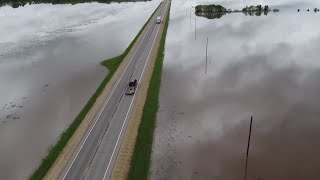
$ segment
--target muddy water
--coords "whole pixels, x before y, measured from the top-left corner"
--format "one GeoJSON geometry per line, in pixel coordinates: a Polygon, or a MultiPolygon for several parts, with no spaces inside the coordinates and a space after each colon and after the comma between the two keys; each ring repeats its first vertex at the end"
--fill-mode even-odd
{"type": "MultiPolygon", "coordinates": [[[[319,60],[320,54],[320,26],[318,22],[320,13],[306,12],[297,13],[297,9],[320,7],[319,2],[305,1],[272,1],[268,4],[273,8],[281,8],[278,14],[271,13],[266,16],[252,17],[241,14],[231,14],[212,20],[190,14],[190,6],[197,4],[192,1],[172,1],[170,23],[168,31],[160,95],[160,104],[152,158],[151,179],[184,179],[204,179],[235,180],[244,178],[245,159],[250,117],[253,116],[253,125],[248,165],[248,180],[266,179],[283,180],[320,179],[319,166],[320,158],[319,123],[320,109],[320,64],[319,60]],[[206,63],[206,41],[208,37],[208,58],[206,63]]],[[[243,5],[255,4],[260,1],[246,1],[246,4],[235,1],[229,1],[222,4],[233,9],[240,9],[243,5]]]]}
{"type": "Polygon", "coordinates": [[[89,3],[73,5],[51,5],[47,4],[27,5],[16,9],[6,6],[0,8],[0,142],[0,179],[27,179],[28,175],[36,168],[42,158],[61,133],[72,121],[98,86],[107,73],[106,69],[99,64],[102,60],[116,55],[122,52],[132,40],[159,3],[158,1],[147,2],[99,4],[95,3],[89,3]]]}

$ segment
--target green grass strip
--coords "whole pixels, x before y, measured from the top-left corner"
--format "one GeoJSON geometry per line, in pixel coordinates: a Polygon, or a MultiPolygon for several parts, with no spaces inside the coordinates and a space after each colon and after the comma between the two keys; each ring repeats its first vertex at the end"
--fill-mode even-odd
{"type": "Polygon", "coordinates": [[[47,155],[43,158],[40,165],[29,178],[31,180],[39,180],[43,178],[49,170],[64,148],[67,144],[70,139],[85,117],[94,104],[96,100],[101,93],[108,82],[116,71],[119,66],[125,57],[129,52],[140,35],[154,14],[160,6],[159,5],[139,32],[134,39],[127,48],[121,55],[103,61],[101,64],[106,67],[109,71],[107,75],[103,80],[97,89],[72,123],[62,134],[59,139],[57,143],[49,150],[47,155]]]}
{"type": "Polygon", "coordinates": [[[143,111],[141,122],[139,128],[136,142],[134,152],[132,157],[130,169],[128,179],[131,180],[147,180],[149,172],[151,161],[151,156],[153,139],[156,120],[156,116],[159,106],[159,96],[161,80],[162,69],[164,57],[165,43],[170,13],[170,6],[169,8],[169,13],[167,17],[160,43],[156,60],[153,73],[151,79],[147,94],[147,98],[144,106],[143,111]]]}

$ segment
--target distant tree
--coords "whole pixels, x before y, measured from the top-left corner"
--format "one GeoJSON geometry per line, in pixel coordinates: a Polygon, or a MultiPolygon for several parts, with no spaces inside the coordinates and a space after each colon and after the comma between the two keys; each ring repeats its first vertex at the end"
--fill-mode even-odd
{"type": "Polygon", "coordinates": [[[248,6],[247,6],[243,8],[242,11],[244,12],[248,11],[248,6]]]}
{"type": "Polygon", "coordinates": [[[2,6],[9,5],[14,8],[19,8],[17,7],[23,6],[27,4],[38,4],[42,3],[55,4],[75,4],[89,2],[93,2],[106,3],[108,4],[112,2],[127,2],[146,1],[151,1],[149,0],[0,0],[0,7],[2,6]]]}
{"type": "Polygon", "coordinates": [[[269,6],[267,5],[265,6],[264,7],[264,11],[270,11],[269,6]]]}
{"type": "Polygon", "coordinates": [[[223,12],[227,12],[227,9],[220,5],[217,5],[213,4],[211,5],[197,5],[195,8],[195,12],[198,13],[210,13],[223,12]]]}
{"type": "Polygon", "coordinates": [[[202,9],[202,6],[201,5],[197,5],[195,8],[195,12],[198,13],[200,13],[202,9]]]}
{"type": "Polygon", "coordinates": [[[257,11],[262,11],[262,6],[261,5],[257,5],[256,8],[257,11]]]}
{"type": "Polygon", "coordinates": [[[21,6],[21,4],[17,2],[13,2],[11,5],[12,8],[19,8],[17,7],[21,6]]]}

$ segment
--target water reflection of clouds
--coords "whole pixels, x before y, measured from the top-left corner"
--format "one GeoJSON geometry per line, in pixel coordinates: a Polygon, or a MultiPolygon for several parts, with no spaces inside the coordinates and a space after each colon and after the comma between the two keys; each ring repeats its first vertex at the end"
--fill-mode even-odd
{"type": "MultiPolygon", "coordinates": [[[[165,67],[176,66],[182,69],[192,70],[192,74],[196,77],[203,76],[205,65],[205,41],[208,36],[209,40],[209,53],[208,76],[212,75],[216,76],[231,64],[240,62],[247,59],[253,61],[267,61],[274,67],[284,67],[290,65],[295,65],[307,68],[315,68],[320,66],[317,59],[319,55],[317,42],[320,37],[319,31],[320,25],[316,23],[318,16],[314,14],[307,15],[303,14],[299,15],[292,13],[281,13],[278,15],[272,15],[257,17],[245,17],[242,13],[227,15],[221,20],[210,20],[203,18],[197,18],[197,41],[194,37],[194,27],[190,27],[188,16],[181,20],[179,16],[172,16],[172,22],[168,31],[166,60],[165,67]]],[[[197,82],[202,81],[201,77],[197,82]]]]}
{"type": "MultiPolygon", "coordinates": [[[[257,53],[270,53],[276,48],[284,48],[281,55],[281,51],[278,52],[279,57],[273,55],[271,61],[280,62],[284,61],[276,61],[281,57],[293,55],[296,57],[291,57],[290,61],[301,64],[300,59],[307,55],[303,52],[308,52],[307,56],[315,54],[317,45],[314,43],[320,38],[319,31],[320,25],[316,22],[320,14],[303,14],[287,13],[271,14],[267,16],[255,17],[247,17],[241,14],[233,14],[224,16],[222,20],[210,20],[203,18],[197,18],[196,32],[197,36],[197,41],[194,37],[194,20],[191,28],[187,17],[182,21],[176,20],[172,17],[174,28],[169,28],[168,41],[179,42],[178,48],[168,45],[175,49],[174,55],[177,57],[177,50],[182,57],[200,55],[205,51],[204,47],[206,38],[209,37],[209,54],[215,58],[215,62],[221,59],[231,59],[257,53]],[[288,49],[291,49],[290,53],[288,55],[288,49]]],[[[302,64],[309,66],[320,65],[313,59],[307,59],[302,64]]],[[[177,58],[172,63],[179,61],[185,58],[177,58]]],[[[195,58],[192,62],[197,62],[200,58],[195,58]]],[[[288,58],[281,60],[288,60],[288,58]]],[[[169,64],[171,62],[167,60],[169,64]]]]}
{"type": "MultiPolygon", "coordinates": [[[[76,31],[81,31],[96,28],[97,25],[102,25],[109,24],[109,26],[118,25],[120,21],[124,25],[130,25],[141,16],[138,11],[142,9],[148,11],[149,6],[144,4],[144,2],[131,2],[129,3],[122,3],[120,8],[118,3],[105,4],[93,3],[76,4],[76,5],[67,4],[59,5],[41,4],[27,5],[16,9],[6,6],[0,8],[0,19],[1,23],[0,32],[0,56],[4,57],[16,53],[35,47],[46,45],[48,41],[59,38],[76,31]],[[128,17],[131,17],[131,22],[127,22],[128,17]],[[137,14],[134,16],[130,16],[133,14],[137,14]]],[[[155,4],[159,3],[157,1],[149,2],[149,4],[155,4]]]]}
{"type": "MultiPolygon", "coordinates": [[[[187,179],[195,176],[191,172],[196,172],[196,179],[219,179],[223,180],[236,179],[243,176],[244,157],[250,116],[254,115],[254,128],[249,163],[249,178],[298,180],[303,179],[319,179],[318,167],[320,146],[319,141],[314,137],[319,137],[320,96],[317,94],[320,90],[319,52],[320,28],[318,21],[320,13],[306,12],[296,13],[296,5],[304,5],[312,7],[312,3],[319,4],[319,2],[307,1],[267,1],[270,5],[294,8],[294,11],[281,11],[277,14],[271,13],[267,16],[253,17],[245,16],[241,13],[224,16],[216,21],[203,18],[197,18],[197,37],[195,41],[194,22],[194,13],[191,17],[191,26],[188,8],[181,8],[182,1],[174,1],[171,13],[171,19],[168,31],[160,104],[160,108],[172,106],[185,114],[169,119],[164,118],[166,112],[159,113],[158,121],[182,131],[161,129],[156,136],[162,139],[176,135],[166,149],[165,145],[157,145],[163,148],[154,149],[161,156],[153,155],[159,163],[155,163],[154,170],[158,173],[156,177],[168,179],[176,177],[183,177],[187,179]],[[205,44],[209,36],[209,56],[208,73],[205,75],[205,44]],[[169,170],[164,170],[160,167],[173,167],[169,170]],[[183,162],[179,165],[175,166],[173,162],[183,162]],[[169,160],[164,157],[172,156],[169,160]],[[188,139],[183,136],[192,137],[188,139]]],[[[254,4],[261,1],[226,1],[236,7],[241,7],[245,4],[254,4]]]]}
{"type": "Polygon", "coordinates": [[[28,5],[14,9],[10,7],[0,7],[0,14],[0,115],[0,171],[1,179],[27,179],[28,175],[34,170],[48,149],[56,140],[60,134],[72,121],[98,86],[108,71],[98,63],[105,59],[120,54],[132,40],[159,3],[159,0],[148,2],[106,4],[88,3],[73,5],[56,5],[46,4],[28,5]],[[7,109],[11,102],[16,107],[7,109]],[[29,143],[32,138],[34,143],[29,143]]]}

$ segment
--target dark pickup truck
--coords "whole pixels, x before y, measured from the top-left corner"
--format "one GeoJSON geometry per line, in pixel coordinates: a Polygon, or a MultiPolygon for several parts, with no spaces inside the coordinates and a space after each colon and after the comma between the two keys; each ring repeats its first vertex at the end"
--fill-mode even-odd
{"type": "Polygon", "coordinates": [[[133,95],[135,92],[137,85],[138,84],[136,78],[134,81],[130,81],[126,90],[125,94],[128,95],[133,95]]]}

